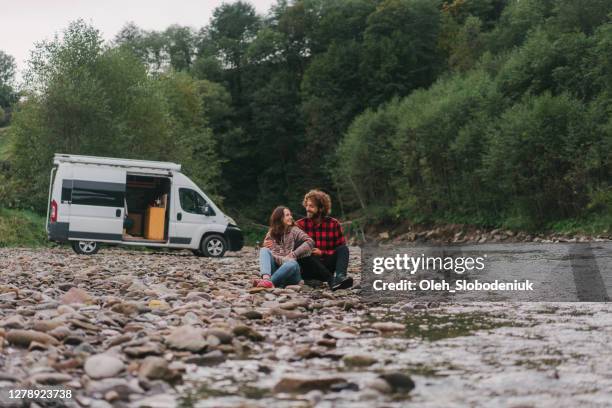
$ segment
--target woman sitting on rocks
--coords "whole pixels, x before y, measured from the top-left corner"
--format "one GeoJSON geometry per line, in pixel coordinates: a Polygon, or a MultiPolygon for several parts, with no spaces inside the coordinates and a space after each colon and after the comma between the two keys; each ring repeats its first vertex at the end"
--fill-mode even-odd
{"type": "Polygon", "coordinates": [[[303,231],[298,227],[294,225],[294,221],[290,210],[282,205],[274,209],[270,218],[270,228],[264,239],[264,246],[260,251],[260,272],[262,279],[258,279],[253,282],[254,286],[272,288],[303,283],[300,272],[300,267],[296,260],[302,257],[309,256],[314,248],[314,241],[303,231]]]}

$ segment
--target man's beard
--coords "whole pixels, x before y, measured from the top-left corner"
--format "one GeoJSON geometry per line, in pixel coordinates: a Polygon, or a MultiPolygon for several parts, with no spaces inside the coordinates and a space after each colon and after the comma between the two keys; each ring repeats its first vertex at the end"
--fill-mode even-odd
{"type": "Polygon", "coordinates": [[[307,218],[316,218],[318,214],[319,213],[313,212],[307,212],[307,218]]]}

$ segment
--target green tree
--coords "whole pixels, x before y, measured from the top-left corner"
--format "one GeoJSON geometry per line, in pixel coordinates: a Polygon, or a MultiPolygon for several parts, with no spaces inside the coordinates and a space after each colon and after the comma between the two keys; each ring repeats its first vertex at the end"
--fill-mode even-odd
{"type": "Polygon", "coordinates": [[[498,23],[492,30],[488,38],[488,49],[496,53],[522,45],[530,32],[535,29],[543,25],[548,18],[552,15],[554,0],[511,0],[503,10],[498,23]]]}
{"type": "Polygon", "coordinates": [[[16,65],[13,57],[0,50],[0,108],[2,111],[2,115],[0,115],[0,127],[6,124],[10,118],[11,106],[17,101],[17,95],[14,89],[14,80],[16,68],[16,65]]]}
{"type": "Polygon", "coordinates": [[[552,22],[561,32],[573,32],[577,30],[589,35],[593,34],[597,27],[609,20],[609,14],[612,13],[612,2],[605,0],[557,0],[554,5],[552,22]]]}
{"type": "Polygon", "coordinates": [[[197,83],[185,74],[169,74],[158,78],[149,76],[145,65],[131,52],[123,47],[112,49],[103,48],[100,34],[96,29],[79,20],[69,25],[62,38],[40,44],[33,54],[26,77],[28,86],[27,97],[16,113],[14,124],[10,129],[11,143],[9,154],[10,173],[7,182],[11,187],[5,192],[11,194],[3,200],[14,205],[44,211],[48,174],[53,154],[58,152],[75,154],[177,161],[184,163],[187,171],[214,193],[219,174],[215,143],[203,113],[202,100],[197,83]]]}
{"type": "Polygon", "coordinates": [[[543,226],[548,221],[577,215],[584,206],[587,198],[584,181],[573,176],[581,174],[580,167],[584,166],[585,147],[595,142],[590,124],[585,121],[585,108],[580,102],[567,95],[553,96],[547,92],[539,96],[528,95],[520,102],[504,113],[491,131],[491,143],[484,159],[485,178],[496,193],[498,199],[511,226],[516,227],[543,226]]]}
{"type": "Polygon", "coordinates": [[[212,19],[209,25],[202,31],[199,46],[199,57],[205,58],[215,57],[221,64],[225,72],[233,98],[239,106],[242,102],[243,68],[246,63],[245,58],[249,44],[253,41],[262,21],[251,4],[241,1],[230,4],[224,4],[214,10],[212,19]]]}
{"type": "Polygon", "coordinates": [[[436,2],[428,0],[386,0],[377,7],[376,11],[368,16],[366,29],[364,35],[363,55],[359,64],[369,106],[376,106],[394,96],[404,96],[414,89],[431,85],[442,68],[442,60],[438,47],[438,37],[440,28],[441,14],[436,2]]]}
{"type": "Polygon", "coordinates": [[[192,29],[188,27],[176,25],[172,25],[165,30],[163,34],[166,44],[167,53],[169,57],[171,67],[175,70],[180,71],[185,71],[189,70],[195,57],[196,49],[196,36],[192,29]]]}

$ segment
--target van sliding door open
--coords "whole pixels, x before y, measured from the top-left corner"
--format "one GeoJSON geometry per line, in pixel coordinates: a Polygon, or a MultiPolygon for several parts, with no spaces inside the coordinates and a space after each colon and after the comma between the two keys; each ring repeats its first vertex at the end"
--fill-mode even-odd
{"type": "Polygon", "coordinates": [[[94,241],[121,241],[123,228],[124,214],[124,203],[126,188],[126,169],[103,166],[81,166],[75,165],[73,173],[70,215],[69,238],[74,239],[94,241]]]}

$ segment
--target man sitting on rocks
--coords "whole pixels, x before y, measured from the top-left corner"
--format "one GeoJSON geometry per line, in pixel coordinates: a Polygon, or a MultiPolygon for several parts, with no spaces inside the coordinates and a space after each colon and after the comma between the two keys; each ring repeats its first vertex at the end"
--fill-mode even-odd
{"type": "Polygon", "coordinates": [[[329,216],[331,209],[331,200],[328,194],[319,190],[311,190],[305,196],[302,202],[308,216],[297,221],[296,225],[313,239],[315,247],[312,251],[312,255],[297,260],[301,267],[303,280],[314,279],[327,281],[332,290],[351,288],[353,284],[353,278],[347,276],[349,253],[340,223],[336,219],[329,216]]]}

